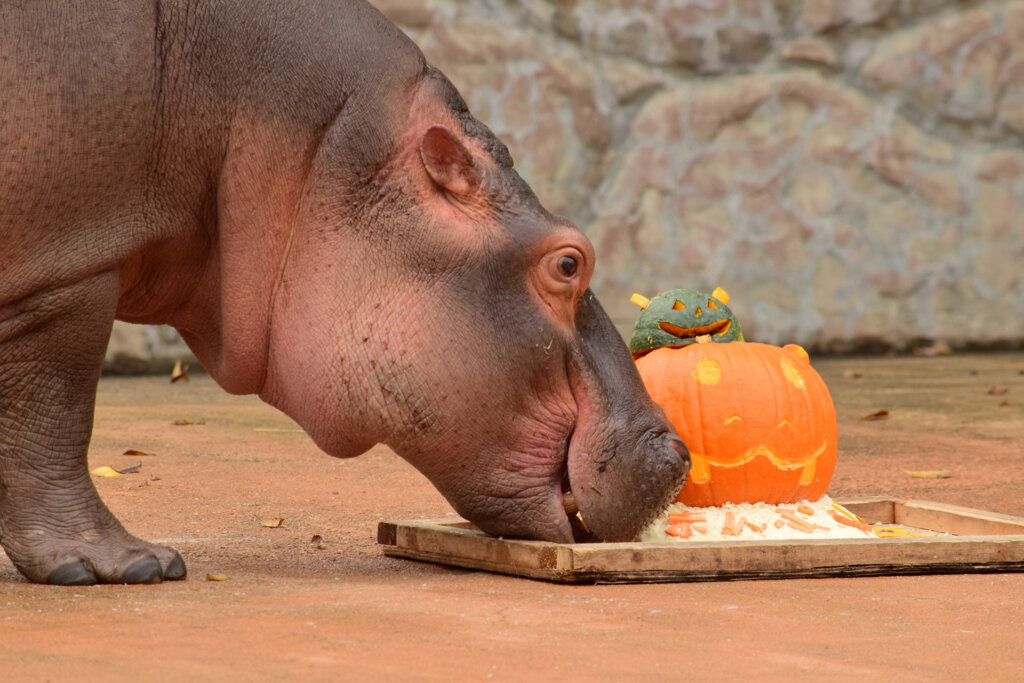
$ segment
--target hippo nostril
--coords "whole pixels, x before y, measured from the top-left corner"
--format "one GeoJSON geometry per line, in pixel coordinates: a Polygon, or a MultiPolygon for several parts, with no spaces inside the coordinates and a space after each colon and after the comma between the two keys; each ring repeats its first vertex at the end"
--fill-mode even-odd
{"type": "Polygon", "coordinates": [[[678,437],[673,435],[669,435],[666,440],[668,445],[678,454],[681,460],[689,461],[689,450],[683,441],[678,437]]]}

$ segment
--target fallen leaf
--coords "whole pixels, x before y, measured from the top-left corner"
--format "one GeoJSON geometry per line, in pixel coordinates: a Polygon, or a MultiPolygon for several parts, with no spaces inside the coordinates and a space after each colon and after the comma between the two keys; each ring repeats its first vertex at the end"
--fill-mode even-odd
{"type": "Polygon", "coordinates": [[[121,472],[118,471],[108,466],[101,466],[91,471],[91,474],[101,477],[115,477],[122,476],[121,472]]]}
{"type": "Polygon", "coordinates": [[[129,456],[151,456],[155,454],[150,453],[132,449],[130,449],[123,452],[122,455],[129,456]]]}
{"type": "Polygon", "coordinates": [[[952,352],[951,348],[947,345],[939,343],[924,347],[913,348],[913,355],[930,357],[944,355],[950,355],[952,352]]]}
{"type": "Polygon", "coordinates": [[[209,573],[205,576],[207,581],[224,581],[228,579],[227,575],[222,573],[209,573]]]}
{"type": "Polygon", "coordinates": [[[862,415],[860,419],[865,420],[876,420],[885,419],[889,417],[889,411],[885,410],[880,410],[875,412],[863,415],[862,415]]]}
{"type": "Polygon", "coordinates": [[[312,536],[309,542],[309,547],[319,550],[324,550],[327,546],[323,539],[321,535],[316,534],[312,536]]]}
{"type": "Polygon", "coordinates": [[[127,474],[131,474],[139,472],[141,469],[142,465],[140,462],[138,465],[119,470],[120,474],[124,475],[127,474]]]}
{"type": "Polygon", "coordinates": [[[205,420],[203,419],[195,420],[195,421],[187,419],[177,419],[172,423],[176,426],[197,425],[205,425],[205,420]]]}
{"type": "Polygon", "coordinates": [[[277,528],[283,526],[284,519],[275,517],[276,518],[271,518],[261,521],[261,526],[269,528],[277,528]]]}
{"type": "Polygon", "coordinates": [[[989,395],[997,396],[1006,394],[1009,390],[1008,388],[996,386],[992,386],[988,391],[989,395]]]}
{"type": "Polygon", "coordinates": [[[929,479],[950,478],[954,476],[954,472],[947,470],[930,470],[920,471],[902,470],[911,477],[929,479]]]}
{"type": "Polygon", "coordinates": [[[179,359],[175,364],[172,370],[170,382],[174,383],[180,380],[188,381],[189,378],[187,372],[189,367],[187,364],[183,365],[179,359]]]}
{"type": "Polygon", "coordinates": [[[1001,401],[998,405],[998,407],[1008,407],[1010,404],[1008,400],[1003,400],[1005,401],[1001,401]]]}
{"type": "Polygon", "coordinates": [[[848,369],[843,371],[843,377],[846,378],[857,379],[863,376],[861,372],[856,370],[848,369]]]}

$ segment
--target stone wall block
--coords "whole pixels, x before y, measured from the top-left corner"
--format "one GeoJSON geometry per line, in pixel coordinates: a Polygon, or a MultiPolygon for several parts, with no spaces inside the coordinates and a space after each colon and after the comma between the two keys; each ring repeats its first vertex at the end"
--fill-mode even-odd
{"type": "Polygon", "coordinates": [[[694,94],[689,103],[688,116],[689,129],[696,142],[706,142],[715,137],[722,127],[750,116],[759,105],[774,94],[773,78],[767,75],[758,75],[729,80],[724,83],[714,83],[704,86],[694,94]]]}

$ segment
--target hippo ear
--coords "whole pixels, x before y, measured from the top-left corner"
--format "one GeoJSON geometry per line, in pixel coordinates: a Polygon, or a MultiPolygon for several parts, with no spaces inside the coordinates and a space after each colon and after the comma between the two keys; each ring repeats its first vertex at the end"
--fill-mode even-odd
{"type": "Polygon", "coordinates": [[[436,125],[426,131],[420,143],[420,153],[425,169],[434,182],[455,195],[464,196],[474,190],[480,183],[480,175],[468,150],[446,126],[436,125]]]}

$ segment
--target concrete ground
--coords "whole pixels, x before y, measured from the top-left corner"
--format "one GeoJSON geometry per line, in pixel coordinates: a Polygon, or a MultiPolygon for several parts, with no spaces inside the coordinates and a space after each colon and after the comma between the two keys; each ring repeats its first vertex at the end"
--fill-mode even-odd
{"type": "MultiPolygon", "coordinates": [[[[725,680],[1021,680],[1024,672],[1024,573],[635,585],[563,586],[383,557],[374,539],[378,520],[446,516],[451,508],[420,474],[382,446],[348,462],[325,457],[287,418],[253,398],[230,397],[203,376],[171,385],[166,378],[109,378],[100,385],[91,467],[142,465],[138,473],[95,481],[110,508],[139,536],[177,546],[189,566],[189,580],[155,586],[47,587],[25,583],[5,558],[0,559],[0,678],[6,681],[117,680],[725,680]],[[285,519],[280,529],[260,526],[272,516],[285,519]],[[150,452],[150,456],[121,456],[128,449],[150,452]],[[309,544],[315,534],[323,537],[322,549],[309,544]]],[[[883,495],[930,499],[1024,516],[1024,353],[892,359],[824,359],[814,362],[832,389],[840,421],[840,455],[830,495],[883,495]],[[914,479],[903,470],[951,470],[952,478],[914,479]],[[861,415],[887,409],[886,420],[862,420],[861,415]]]]}

